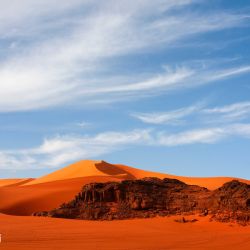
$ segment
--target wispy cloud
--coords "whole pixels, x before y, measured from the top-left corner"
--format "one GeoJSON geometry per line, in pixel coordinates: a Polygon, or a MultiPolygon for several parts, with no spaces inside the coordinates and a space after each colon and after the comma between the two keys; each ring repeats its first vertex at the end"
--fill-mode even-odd
{"type": "Polygon", "coordinates": [[[0,151],[0,163],[1,169],[26,169],[49,168],[55,168],[80,159],[101,157],[106,154],[129,147],[138,146],[148,146],[152,147],[157,146],[161,146],[170,147],[183,145],[198,144],[202,143],[207,144],[215,143],[230,137],[241,137],[250,138],[250,124],[234,124],[227,126],[215,127],[211,127],[200,129],[189,130],[178,133],[167,133],[166,131],[142,130],[135,130],[124,132],[105,132],[91,136],[85,135],[72,135],[56,136],[55,138],[47,139],[39,146],[34,148],[4,151],[0,151]]]}
{"type": "Polygon", "coordinates": [[[205,108],[205,102],[197,104],[191,106],[165,112],[141,113],[132,113],[131,116],[145,123],[154,124],[176,125],[180,125],[184,124],[188,121],[190,121],[190,116],[195,116],[196,125],[200,126],[211,122],[216,123],[221,123],[236,122],[250,117],[250,102],[242,102],[234,103],[229,105],[211,108],[205,108]]]}
{"type": "Polygon", "coordinates": [[[185,145],[189,144],[202,143],[214,143],[231,136],[241,136],[249,138],[250,136],[250,125],[248,124],[233,124],[233,125],[222,127],[216,127],[200,129],[196,129],[175,134],[171,135],[165,133],[161,133],[161,134],[158,141],[160,145],[171,146],[185,145]]]}
{"type": "Polygon", "coordinates": [[[238,102],[240,103],[236,103],[220,107],[210,108],[212,109],[204,109],[203,111],[205,114],[218,115],[223,119],[226,121],[231,120],[238,120],[246,118],[250,116],[250,102],[238,102]]]}
{"type": "Polygon", "coordinates": [[[204,77],[204,81],[208,82],[212,81],[223,80],[229,78],[233,76],[241,75],[242,74],[249,73],[250,71],[250,65],[247,65],[239,67],[236,68],[224,69],[220,71],[220,70],[215,71],[214,74],[208,74],[208,75],[204,77]]]}
{"type": "Polygon", "coordinates": [[[182,124],[183,122],[182,118],[189,116],[195,112],[200,110],[201,109],[201,105],[195,105],[175,110],[166,112],[145,113],[135,113],[131,114],[131,116],[142,121],[142,122],[152,124],[166,124],[175,125],[182,124]]]}
{"type": "Polygon", "coordinates": [[[126,95],[126,101],[131,96],[141,97],[152,93],[161,94],[162,90],[166,91],[174,88],[195,86],[199,84],[220,80],[232,76],[250,72],[250,65],[218,71],[213,77],[208,69],[185,67],[178,67],[169,72],[161,72],[149,74],[143,73],[131,73],[117,72],[112,69],[114,60],[119,62],[123,56],[135,56],[139,53],[147,51],[156,51],[178,41],[184,41],[196,35],[244,25],[246,21],[246,16],[239,14],[215,12],[211,14],[184,12],[183,6],[191,6],[198,1],[189,0],[169,1],[157,0],[152,2],[148,0],[142,1],[95,1],[84,0],[60,1],[60,5],[55,1],[40,0],[36,1],[27,0],[21,1],[11,0],[3,3],[0,12],[0,42],[3,46],[4,55],[0,62],[0,112],[40,109],[75,103],[80,103],[83,98],[88,102],[109,101],[117,101],[122,95],[126,95]]]}
{"type": "Polygon", "coordinates": [[[81,159],[97,157],[120,149],[125,147],[142,143],[150,140],[149,131],[147,130],[134,130],[127,132],[105,132],[93,136],[83,135],[70,135],[56,136],[55,138],[45,139],[41,145],[37,147],[27,149],[0,151],[0,169],[22,169],[53,168],[61,166],[69,162],[72,162],[81,159]]]}
{"type": "Polygon", "coordinates": [[[232,124],[227,126],[209,127],[194,129],[184,131],[177,133],[158,132],[153,136],[155,145],[169,146],[169,147],[182,145],[197,144],[209,144],[218,142],[222,140],[230,137],[237,136],[248,138],[250,138],[250,124],[235,123],[237,124],[232,124]]]}
{"type": "Polygon", "coordinates": [[[208,128],[204,129],[197,129],[189,131],[185,131],[180,133],[171,135],[172,134],[161,133],[161,135],[159,139],[159,143],[160,145],[171,146],[185,145],[189,144],[202,143],[213,143],[218,141],[222,139],[227,136],[226,129],[224,128],[208,128]]]}

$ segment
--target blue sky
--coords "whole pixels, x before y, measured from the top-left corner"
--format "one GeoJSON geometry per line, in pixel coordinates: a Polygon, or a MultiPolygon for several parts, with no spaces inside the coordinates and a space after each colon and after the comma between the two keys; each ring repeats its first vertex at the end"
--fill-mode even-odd
{"type": "Polygon", "coordinates": [[[250,33],[250,1],[207,0],[154,0],[121,1],[109,0],[105,1],[85,0],[60,1],[60,6],[56,0],[14,0],[0,1],[0,178],[10,177],[39,176],[81,159],[102,159],[114,163],[121,163],[144,169],[188,176],[235,176],[250,179],[250,33]]]}

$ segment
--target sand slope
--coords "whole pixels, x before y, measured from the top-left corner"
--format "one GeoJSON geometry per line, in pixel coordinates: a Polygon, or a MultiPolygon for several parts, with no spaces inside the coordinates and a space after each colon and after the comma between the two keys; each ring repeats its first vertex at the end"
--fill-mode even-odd
{"type": "Polygon", "coordinates": [[[230,225],[223,223],[209,222],[207,218],[198,217],[199,221],[195,223],[190,223],[184,224],[175,222],[173,217],[146,219],[141,219],[118,221],[88,221],[70,220],[35,217],[21,217],[0,215],[0,231],[2,234],[2,241],[0,248],[4,250],[10,250],[14,249],[25,250],[37,250],[72,249],[76,250],[80,249],[95,250],[185,250],[246,250],[250,250],[250,227],[244,227],[236,225],[230,225]]]}
{"type": "Polygon", "coordinates": [[[22,179],[0,179],[0,187],[2,187],[12,185],[19,185],[24,184],[35,179],[31,178],[24,178],[22,179]]]}
{"type": "Polygon", "coordinates": [[[54,181],[70,179],[82,177],[101,176],[105,177],[110,176],[119,178],[123,179],[134,178],[126,171],[121,169],[117,166],[108,163],[103,161],[82,160],[66,167],[58,170],[52,173],[32,181],[26,184],[27,185],[31,185],[49,182],[54,182],[54,181]]]}
{"type": "Polygon", "coordinates": [[[238,178],[228,177],[209,177],[205,178],[199,177],[186,177],[167,174],[148,171],[143,170],[119,164],[111,164],[103,161],[82,160],[52,173],[32,181],[24,185],[32,185],[36,184],[56,181],[61,180],[77,178],[81,177],[102,176],[109,176],[118,178],[123,179],[138,179],[146,177],[171,178],[178,179],[188,184],[201,186],[205,187],[209,189],[215,189],[221,186],[226,182],[236,179],[246,183],[250,183],[250,181],[238,178]]]}
{"type": "Polygon", "coordinates": [[[4,187],[0,188],[0,212],[3,213],[15,215],[30,215],[35,212],[39,211],[50,210],[56,208],[65,202],[72,200],[77,193],[81,190],[82,186],[88,183],[99,181],[97,182],[119,181],[119,179],[108,177],[93,176],[91,177],[83,177],[56,181],[37,184],[36,185],[12,186],[4,187]]]}
{"type": "MultiPolygon", "coordinates": [[[[135,179],[147,177],[170,178],[176,178],[189,184],[193,184],[213,189],[217,188],[226,182],[236,178],[217,177],[219,178],[203,178],[183,177],[165,174],[146,171],[118,164],[112,164],[102,161],[83,160],[49,174],[40,178],[32,179],[0,180],[0,212],[15,215],[30,215],[34,212],[46,210],[50,210],[57,207],[63,203],[72,200],[76,194],[80,191],[83,185],[93,182],[99,182],[118,181],[130,179],[135,179]]],[[[240,180],[242,181],[250,184],[250,181],[246,180],[240,180]]]]}
{"type": "Polygon", "coordinates": [[[167,178],[172,178],[180,180],[188,184],[193,185],[197,185],[208,188],[208,189],[213,190],[220,187],[225,183],[235,179],[240,181],[246,183],[250,184],[250,180],[232,177],[188,177],[172,175],[148,171],[146,171],[139,169],[134,168],[123,165],[117,164],[116,166],[130,173],[137,179],[146,177],[150,177],[167,178]]]}

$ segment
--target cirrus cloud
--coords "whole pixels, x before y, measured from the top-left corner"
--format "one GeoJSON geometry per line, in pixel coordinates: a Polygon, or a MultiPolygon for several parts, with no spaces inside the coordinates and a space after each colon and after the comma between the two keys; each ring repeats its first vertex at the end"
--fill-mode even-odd
{"type": "Polygon", "coordinates": [[[126,73],[121,70],[119,72],[112,70],[114,62],[124,62],[124,56],[133,58],[142,52],[166,49],[174,43],[187,40],[198,35],[225,29],[244,26],[248,19],[247,15],[222,12],[204,13],[184,11],[184,6],[192,6],[198,2],[190,0],[166,1],[161,0],[151,1],[103,1],[74,0],[70,2],[61,0],[59,7],[57,1],[34,1],[28,0],[22,1],[12,0],[1,3],[0,42],[3,56],[0,62],[0,112],[33,110],[72,104],[82,104],[81,99],[85,99],[87,103],[104,102],[123,100],[128,100],[136,94],[138,98],[153,94],[160,94],[164,91],[181,88],[179,86],[192,87],[197,86],[202,83],[207,83],[250,72],[250,65],[219,69],[211,76],[212,69],[197,68],[169,65],[174,70],[163,72],[159,71],[151,74],[144,72],[137,73],[133,72],[126,73]]]}

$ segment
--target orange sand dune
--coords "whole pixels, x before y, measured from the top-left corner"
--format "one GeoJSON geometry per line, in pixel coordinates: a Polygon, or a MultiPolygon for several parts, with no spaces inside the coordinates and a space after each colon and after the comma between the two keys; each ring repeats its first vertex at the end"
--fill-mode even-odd
{"type": "MultiPolygon", "coordinates": [[[[88,183],[95,182],[120,181],[120,180],[135,179],[147,177],[170,178],[175,178],[190,184],[194,184],[206,187],[210,189],[214,189],[235,178],[218,177],[210,178],[203,178],[183,177],[159,173],[146,171],[118,164],[110,164],[103,161],[97,161],[85,160],[76,163],[47,175],[37,179],[1,180],[0,184],[0,212],[3,213],[17,215],[30,215],[34,212],[46,210],[50,210],[57,207],[63,203],[71,200],[81,190],[82,186],[88,183]]],[[[242,181],[250,184],[250,181],[246,180],[240,180],[242,181]]]]}
{"type": "Polygon", "coordinates": [[[28,178],[24,178],[22,179],[0,179],[0,187],[12,185],[20,185],[30,181],[34,179],[28,178]]]}
{"type": "Polygon", "coordinates": [[[32,181],[26,184],[27,185],[32,185],[41,183],[50,182],[61,180],[77,178],[81,177],[102,176],[110,176],[125,179],[133,178],[130,174],[116,166],[102,161],[83,160],[75,163],[64,168],[58,170],[52,173],[32,181]]]}
{"type": "Polygon", "coordinates": [[[98,182],[119,181],[119,179],[108,177],[93,176],[91,177],[85,177],[42,183],[34,185],[9,186],[0,188],[0,212],[3,213],[15,215],[30,215],[35,212],[39,211],[50,210],[57,207],[63,203],[71,200],[81,190],[82,186],[88,183],[93,182],[98,182]]]}
{"type": "Polygon", "coordinates": [[[114,177],[122,179],[137,179],[147,177],[170,178],[175,178],[185,182],[185,183],[195,185],[206,187],[209,189],[215,189],[221,186],[226,182],[236,179],[246,183],[250,183],[250,181],[242,179],[230,177],[209,177],[205,178],[195,177],[189,177],[177,176],[168,174],[146,171],[139,169],[119,164],[110,164],[106,162],[102,161],[83,160],[66,167],[47,175],[27,183],[26,185],[32,185],[40,183],[50,182],[67,179],[77,178],[81,177],[100,176],[107,176],[114,177]]]}
{"type": "Polygon", "coordinates": [[[246,250],[250,250],[250,227],[245,227],[223,223],[209,222],[207,217],[198,217],[198,222],[185,224],[174,222],[175,217],[170,217],[147,219],[139,219],[119,221],[91,221],[69,220],[51,218],[31,217],[21,217],[0,215],[0,232],[2,235],[2,242],[0,245],[0,249],[7,250],[17,249],[22,250],[38,250],[71,249],[78,250],[82,249],[93,250],[185,250],[246,250]]]}
{"type": "Polygon", "coordinates": [[[146,171],[139,169],[134,168],[123,165],[117,164],[116,166],[130,173],[137,179],[146,177],[150,177],[167,178],[172,178],[177,179],[191,185],[197,185],[208,188],[208,189],[213,190],[220,187],[225,183],[235,179],[240,181],[246,183],[250,184],[250,180],[240,179],[242,178],[228,177],[189,177],[179,176],[161,173],[146,171]]]}

